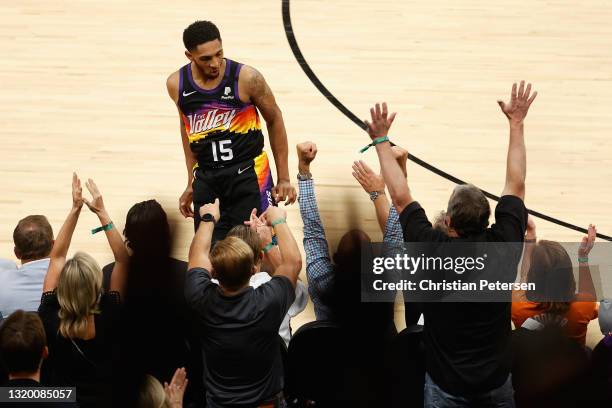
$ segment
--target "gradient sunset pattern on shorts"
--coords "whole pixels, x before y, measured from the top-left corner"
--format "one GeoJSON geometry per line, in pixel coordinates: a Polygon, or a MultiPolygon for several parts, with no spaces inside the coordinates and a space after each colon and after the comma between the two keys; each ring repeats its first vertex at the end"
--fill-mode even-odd
{"type": "Polygon", "coordinates": [[[254,169],[258,179],[261,204],[261,212],[265,211],[268,207],[273,204],[272,197],[272,189],[273,185],[272,176],[270,169],[269,162],[266,152],[263,152],[254,159],[254,169]]]}
{"type": "Polygon", "coordinates": [[[182,113],[181,115],[190,143],[198,141],[205,138],[209,135],[221,131],[232,139],[253,131],[261,130],[260,118],[254,105],[248,104],[239,109],[234,106],[230,106],[220,103],[215,104],[208,104],[206,108],[186,115],[182,113]]]}

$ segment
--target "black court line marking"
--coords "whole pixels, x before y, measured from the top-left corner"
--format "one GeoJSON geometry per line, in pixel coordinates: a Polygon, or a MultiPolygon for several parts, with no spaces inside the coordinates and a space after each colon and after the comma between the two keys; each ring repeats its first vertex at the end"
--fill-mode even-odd
{"type": "MultiPolygon", "coordinates": [[[[323,84],[309,66],[300,49],[295,36],[291,22],[290,7],[290,0],[282,0],[282,11],[283,23],[286,36],[291,49],[298,63],[306,75],[316,88],[339,110],[350,120],[365,131],[367,128],[366,124],[336,98],[323,84]]],[[[466,182],[440,169],[409,153],[408,159],[420,166],[456,184],[467,184],[466,182]]],[[[561,220],[534,210],[528,209],[529,214],[569,229],[584,233],[588,233],[587,229],[561,220]]],[[[495,201],[499,201],[500,197],[485,190],[481,190],[485,196],[495,201]]],[[[612,237],[603,234],[597,233],[597,237],[605,240],[612,241],[612,237]]]]}

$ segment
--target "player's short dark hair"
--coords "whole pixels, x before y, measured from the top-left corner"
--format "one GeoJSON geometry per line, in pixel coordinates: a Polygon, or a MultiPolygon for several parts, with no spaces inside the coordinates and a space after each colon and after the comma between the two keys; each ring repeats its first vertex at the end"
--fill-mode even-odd
{"type": "Polygon", "coordinates": [[[42,321],[36,313],[17,310],[6,319],[2,323],[0,327],[0,359],[5,366],[9,373],[31,373],[36,372],[39,368],[46,342],[46,337],[42,321]]]}
{"type": "Polygon", "coordinates": [[[489,223],[489,217],[491,213],[490,206],[483,192],[472,184],[466,184],[462,185],[458,185],[454,190],[449,200],[446,214],[450,219],[450,227],[454,229],[459,236],[466,236],[483,232],[487,227],[489,223]]]}
{"type": "Polygon", "coordinates": [[[13,239],[16,250],[20,259],[33,260],[44,258],[49,255],[53,245],[53,230],[46,217],[42,215],[30,215],[19,221],[13,233],[13,239]]]}
{"type": "Polygon", "coordinates": [[[188,26],[183,33],[183,41],[185,48],[189,51],[195,50],[198,45],[211,41],[217,40],[221,41],[220,33],[215,24],[209,21],[200,21],[198,20],[188,26]]]}

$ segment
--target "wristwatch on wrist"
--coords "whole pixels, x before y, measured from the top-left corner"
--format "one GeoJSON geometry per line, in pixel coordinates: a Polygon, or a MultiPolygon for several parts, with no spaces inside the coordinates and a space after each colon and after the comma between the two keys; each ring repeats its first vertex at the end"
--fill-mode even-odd
{"type": "Polygon", "coordinates": [[[375,201],[379,196],[384,194],[384,191],[373,191],[369,193],[370,199],[373,201],[375,201]]]}
{"type": "Polygon", "coordinates": [[[202,221],[205,222],[211,222],[214,224],[216,224],[216,221],[214,215],[210,213],[205,213],[201,218],[202,221]]]}
{"type": "Polygon", "coordinates": [[[311,172],[302,173],[298,172],[297,177],[298,181],[304,181],[312,179],[312,175],[311,172]]]}

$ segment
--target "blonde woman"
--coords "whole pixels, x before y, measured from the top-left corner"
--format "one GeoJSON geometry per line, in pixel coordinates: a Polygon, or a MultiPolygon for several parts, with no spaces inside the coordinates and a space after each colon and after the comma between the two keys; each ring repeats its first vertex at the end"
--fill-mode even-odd
{"type": "Polygon", "coordinates": [[[89,179],[86,186],[93,197],[91,201],[83,198],[80,179],[73,173],[72,190],[72,207],[58,235],[50,255],[50,264],[44,281],[42,298],[39,313],[45,327],[50,355],[45,367],[46,383],[55,386],[77,386],[76,397],[81,407],[111,406],[112,352],[113,339],[112,322],[116,318],[127,270],[128,256],[120,234],[113,225],[106,210],[100,193],[93,180],[89,179]],[[72,259],[66,259],[69,245],[84,202],[98,217],[102,226],[96,230],[104,231],[116,259],[109,294],[102,291],[102,272],[96,261],[87,253],[77,252],[72,259]]]}

